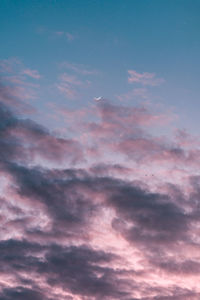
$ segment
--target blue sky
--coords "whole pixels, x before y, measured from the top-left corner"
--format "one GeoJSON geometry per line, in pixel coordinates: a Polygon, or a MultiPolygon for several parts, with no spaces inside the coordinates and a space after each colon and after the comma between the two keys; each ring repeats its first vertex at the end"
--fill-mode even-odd
{"type": "MultiPolygon", "coordinates": [[[[73,64],[79,64],[98,72],[98,76],[88,76],[87,80],[91,81],[90,88],[82,91],[82,98],[77,99],[73,104],[69,101],[69,105],[80,106],[87,104],[95,94],[101,94],[107,98],[117,101],[116,95],[127,94],[133,87],[127,81],[127,70],[133,69],[140,73],[146,72],[155,73],[157,77],[165,79],[165,83],[158,87],[148,87],[148,100],[156,104],[159,103],[173,108],[178,115],[180,124],[195,131],[198,120],[199,98],[199,88],[198,81],[200,70],[199,54],[200,50],[200,37],[199,33],[200,21],[199,14],[200,2],[195,0],[169,1],[150,0],[114,1],[22,1],[6,1],[2,0],[0,5],[1,41],[0,58],[4,59],[17,58],[27,67],[38,71],[42,76],[42,83],[44,90],[39,102],[41,107],[42,103],[48,101],[45,88],[48,90],[58,77],[60,64],[66,61],[73,64]],[[56,35],[59,31],[62,35],[56,35]]],[[[134,104],[134,99],[130,99],[129,104],[134,104]]],[[[135,83],[134,87],[140,87],[135,83]]]]}
{"type": "Polygon", "coordinates": [[[29,0],[0,0],[0,233],[0,300],[84,300],[162,300],[200,300],[200,264],[199,257],[200,241],[199,237],[200,219],[200,136],[199,132],[200,90],[199,86],[200,70],[200,1],[192,0],[29,0]]]}

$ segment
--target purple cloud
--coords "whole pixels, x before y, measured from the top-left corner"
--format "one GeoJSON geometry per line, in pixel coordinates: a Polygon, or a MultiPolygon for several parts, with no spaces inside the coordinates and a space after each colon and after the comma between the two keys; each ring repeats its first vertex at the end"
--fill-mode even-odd
{"type": "MultiPolygon", "coordinates": [[[[1,264],[0,299],[49,299],[109,299],[198,299],[199,295],[198,287],[200,268],[198,260],[199,254],[199,237],[200,213],[198,201],[200,188],[199,177],[196,173],[199,159],[198,141],[184,131],[177,131],[174,140],[152,135],[150,129],[166,124],[163,119],[169,120],[168,114],[155,113],[141,106],[131,107],[115,105],[106,100],[84,109],[57,109],[56,116],[66,116],[65,124],[69,123],[74,137],[70,137],[71,131],[66,129],[67,134],[61,138],[46,127],[16,113],[10,104],[11,96],[3,81],[1,92],[0,115],[0,172],[2,180],[0,184],[1,198],[0,224],[2,235],[0,242],[0,256],[1,264]],[[188,148],[188,140],[193,142],[188,148]]],[[[65,75],[62,79],[68,85],[79,86],[80,82],[75,76],[65,75]]]]}

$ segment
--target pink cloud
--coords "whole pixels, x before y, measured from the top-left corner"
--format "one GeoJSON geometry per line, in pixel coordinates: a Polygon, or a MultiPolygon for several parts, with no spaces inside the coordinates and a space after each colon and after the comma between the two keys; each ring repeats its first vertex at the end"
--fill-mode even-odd
{"type": "MultiPolygon", "coordinates": [[[[200,244],[199,239],[200,213],[199,203],[200,187],[199,169],[200,153],[198,142],[185,131],[178,131],[174,137],[158,136],[159,128],[169,120],[169,113],[155,112],[144,106],[123,106],[110,103],[105,99],[88,107],[75,109],[51,107],[56,119],[66,119],[62,124],[66,134],[61,138],[36,122],[18,116],[9,110],[7,98],[12,98],[3,81],[1,89],[0,118],[0,171],[2,179],[0,183],[1,198],[0,224],[1,228],[0,251],[1,274],[0,299],[48,299],[70,300],[95,299],[177,299],[199,299],[200,292],[199,283],[200,266],[199,261],[200,244]],[[151,127],[157,128],[157,136],[151,134],[151,127]]],[[[79,88],[82,84],[78,77],[65,73],[59,79],[59,84],[74,89],[79,88]]],[[[12,79],[12,88],[21,84],[17,77],[12,79]]]]}
{"type": "Polygon", "coordinates": [[[75,89],[71,87],[68,83],[62,82],[57,84],[56,85],[56,86],[61,93],[65,96],[72,99],[73,97],[74,99],[77,95],[77,93],[75,89]]]}
{"type": "Polygon", "coordinates": [[[34,88],[33,90],[30,86],[25,86],[19,77],[14,78],[10,78],[6,79],[6,85],[5,82],[5,77],[2,83],[0,81],[0,101],[19,113],[21,112],[26,113],[31,113],[35,112],[35,109],[29,104],[25,102],[25,101],[29,99],[33,99],[35,96],[34,88]],[[17,86],[16,83],[20,85],[17,86]]]}
{"type": "Polygon", "coordinates": [[[77,97],[79,93],[79,89],[82,87],[88,86],[88,81],[84,82],[83,81],[78,79],[77,76],[66,73],[63,73],[59,78],[58,82],[56,84],[57,89],[64,95],[67,97],[72,99],[77,97]]]}
{"type": "Polygon", "coordinates": [[[76,88],[74,87],[79,86],[82,84],[75,76],[69,75],[66,73],[65,73],[60,76],[59,84],[58,82],[56,85],[57,87],[60,92],[64,95],[69,98],[73,98],[76,97],[77,93],[76,88]]]}
{"type": "Polygon", "coordinates": [[[41,77],[41,76],[37,70],[26,69],[22,71],[22,74],[24,74],[32,78],[36,79],[40,79],[41,77]]]}
{"type": "Polygon", "coordinates": [[[21,145],[27,145],[24,148],[24,152],[31,158],[33,163],[37,161],[41,157],[44,161],[55,162],[60,162],[65,163],[68,161],[69,164],[75,164],[83,160],[83,156],[81,148],[78,142],[71,139],[67,139],[59,138],[49,133],[42,128],[37,126],[37,124],[29,122],[19,122],[18,126],[11,128],[8,132],[11,137],[16,137],[20,141],[21,145]]]}
{"type": "Polygon", "coordinates": [[[66,73],[63,73],[60,77],[61,81],[67,84],[77,85],[81,85],[82,83],[75,77],[77,76],[70,75],[66,73]]]}
{"type": "Polygon", "coordinates": [[[131,83],[138,83],[144,85],[156,86],[162,84],[164,81],[164,79],[160,78],[156,78],[156,77],[155,73],[150,73],[146,72],[142,73],[139,73],[134,70],[128,70],[129,77],[128,78],[128,82],[131,83]]]}
{"type": "Polygon", "coordinates": [[[18,112],[22,111],[28,113],[32,113],[36,111],[30,104],[30,100],[35,99],[37,95],[36,91],[39,87],[39,85],[29,81],[30,76],[37,78],[40,76],[38,72],[33,70],[25,69],[23,64],[19,60],[15,59],[8,59],[10,60],[0,61],[0,66],[2,74],[1,79],[0,86],[1,84],[0,91],[0,95],[1,101],[8,105],[13,109],[18,112]],[[28,76],[24,76],[24,72],[27,73],[28,76]]]}

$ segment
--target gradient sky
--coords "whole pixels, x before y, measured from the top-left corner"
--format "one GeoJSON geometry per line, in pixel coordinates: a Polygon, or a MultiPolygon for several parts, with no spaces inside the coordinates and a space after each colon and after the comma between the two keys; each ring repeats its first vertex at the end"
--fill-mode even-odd
{"type": "Polygon", "coordinates": [[[200,276],[200,177],[199,98],[200,58],[200,1],[194,0],[116,0],[102,1],[30,0],[1,0],[0,5],[0,222],[1,229],[0,242],[0,300],[182,300],[200,300],[199,280],[200,276]],[[101,96],[100,102],[94,99],[101,96]]]}

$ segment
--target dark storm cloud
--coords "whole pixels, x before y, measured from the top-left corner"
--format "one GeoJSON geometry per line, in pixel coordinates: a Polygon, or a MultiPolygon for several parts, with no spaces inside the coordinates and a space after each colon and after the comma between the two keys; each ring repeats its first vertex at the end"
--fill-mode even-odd
{"type": "Polygon", "coordinates": [[[166,271],[170,273],[179,274],[184,274],[191,275],[200,274],[200,264],[197,258],[196,262],[195,260],[189,260],[189,259],[182,262],[178,262],[174,259],[175,260],[165,259],[167,260],[160,261],[158,266],[166,271]]]}
{"type": "Polygon", "coordinates": [[[109,268],[109,264],[112,260],[112,256],[108,253],[96,252],[84,247],[72,247],[68,249],[63,249],[56,247],[51,249],[49,253],[46,257],[48,263],[41,264],[39,271],[41,274],[45,273],[48,279],[49,284],[54,285],[58,285],[69,286],[71,291],[76,294],[86,295],[96,297],[107,297],[105,296],[119,297],[127,294],[124,292],[120,292],[117,286],[117,283],[120,284],[120,281],[118,281],[114,271],[112,268],[109,268]],[[101,263],[106,263],[108,267],[105,267],[101,266],[101,263]]]}
{"type": "MultiPolygon", "coordinates": [[[[160,194],[154,194],[133,186],[124,184],[124,186],[116,188],[115,190],[109,199],[109,203],[115,208],[121,219],[130,222],[132,226],[128,230],[125,229],[124,233],[129,240],[146,243],[150,245],[157,244],[173,243],[175,240],[184,239],[185,236],[189,227],[188,220],[188,215],[184,213],[183,209],[172,202],[168,196],[160,194]]],[[[119,222],[116,219],[113,225],[116,229],[121,227],[119,222]]]]}
{"type": "Polygon", "coordinates": [[[124,291],[120,291],[120,289],[123,285],[123,281],[120,281],[117,276],[118,274],[108,265],[115,259],[115,255],[101,251],[96,251],[83,245],[78,247],[73,246],[67,247],[52,244],[44,246],[37,244],[24,241],[9,240],[0,243],[0,252],[1,272],[9,275],[10,274],[15,275],[17,286],[12,289],[6,289],[3,293],[5,299],[11,299],[15,296],[20,299],[33,299],[30,297],[39,297],[37,299],[48,299],[38,291],[33,290],[35,287],[34,278],[32,278],[32,272],[37,272],[39,276],[45,280],[48,285],[53,287],[60,286],[64,289],[67,288],[75,294],[96,297],[96,299],[103,299],[100,297],[107,297],[107,296],[119,298],[129,295],[124,291]],[[22,284],[33,285],[33,289],[31,289],[20,287],[20,283],[22,284]],[[26,281],[21,277],[20,272],[26,273],[26,281]]]}
{"type": "Polygon", "coordinates": [[[182,207],[174,202],[169,196],[162,194],[151,193],[147,190],[144,190],[130,183],[110,178],[99,178],[91,177],[85,173],[85,177],[67,178],[62,172],[54,173],[36,169],[29,169],[17,166],[10,171],[15,177],[19,188],[18,192],[22,195],[27,197],[39,201],[45,205],[48,212],[52,217],[55,223],[61,226],[68,225],[68,228],[77,224],[83,225],[89,223],[89,218],[98,211],[99,205],[95,204],[90,197],[85,198],[81,190],[82,188],[95,193],[102,193],[107,197],[107,201],[102,204],[112,206],[116,211],[118,217],[113,220],[113,228],[118,231],[123,235],[131,242],[136,242],[149,247],[165,247],[170,244],[189,239],[188,234],[193,213],[186,213],[182,207]],[[129,227],[125,226],[128,221],[129,227]]]}
{"type": "Polygon", "coordinates": [[[103,178],[90,177],[87,173],[81,178],[78,176],[72,178],[66,176],[64,172],[53,172],[35,168],[35,169],[12,165],[9,170],[16,180],[19,194],[40,202],[45,205],[47,211],[53,219],[53,221],[61,226],[68,225],[70,227],[77,224],[82,225],[89,223],[89,218],[98,211],[99,205],[92,201],[91,196],[85,197],[81,189],[83,189],[94,193],[103,193],[106,197],[107,201],[102,204],[115,208],[117,214],[117,218],[113,220],[113,228],[118,231],[130,241],[135,242],[153,247],[155,246],[162,247],[180,241],[189,239],[188,234],[193,213],[186,213],[182,207],[174,202],[170,197],[164,194],[152,193],[139,187],[127,182],[107,177],[103,178]],[[130,223],[127,228],[126,222],[130,223]]]}
{"type": "MultiPolygon", "coordinates": [[[[98,209],[98,205],[92,202],[90,198],[86,198],[79,190],[81,185],[83,186],[82,181],[79,177],[74,178],[75,172],[69,170],[64,171],[54,170],[53,171],[36,168],[28,168],[12,164],[6,166],[12,176],[17,186],[16,192],[20,195],[30,200],[33,205],[37,202],[42,205],[41,210],[50,217],[52,222],[52,226],[49,233],[51,236],[70,235],[84,234],[84,231],[89,223],[90,219],[98,209]]],[[[28,232],[32,234],[44,235],[41,231],[35,229],[28,232]]]]}
{"type": "Polygon", "coordinates": [[[14,300],[12,299],[21,300],[54,300],[49,298],[48,298],[41,293],[32,289],[24,288],[23,286],[19,286],[17,287],[8,289],[4,289],[0,295],[0,300],[14,300]]]}
{"type": "Polygon", "coordinates": [[[16,137],[11,137],[9,133],[10,129],[16,126],[18,126],[18,122],[14,115],[11,112],[6,106],[0,103],[0,121],[1,119],[0,126],[0,138],[1,136],[0,143],[0,158],[1,162],[14,159],[15,160],[19,159],[23,157],[26,158],[26,152],[23,146],[24,145],[21,145],[16,137]]]}

